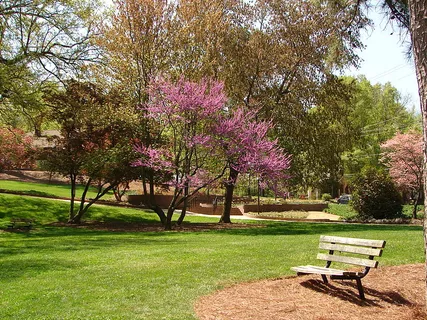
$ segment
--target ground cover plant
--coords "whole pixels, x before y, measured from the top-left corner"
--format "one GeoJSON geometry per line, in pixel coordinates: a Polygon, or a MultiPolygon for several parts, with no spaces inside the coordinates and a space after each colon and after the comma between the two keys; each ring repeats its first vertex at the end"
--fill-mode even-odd
{"type": "MultiPolygon", "coordinates": [[[[138,232],[103,230],[49,225],[50,222],[67,220],[67,204],[59,201],[29,198],[13,195],[0,195],[0,220],[7,220],[10,215],[18,213],[24,217],[35,217],[39,222],[31,232],[0,232],[0,259],[2,263],[2,271],[0,275],[0,319],[11,319],[194,319],[193,305],[197,298],[219,288],[243,281],[278,277],[292,274],[289,268],[302,263],[314,264],[319,236],[325,234],[370,238],[386,239],[388,244],[380,263],[384,266],[423,262],[422,228],[418,226],[265,222],[257,222],[244,229],[239,228],[198,232],[138,232]]],[[[94,206],[89,211],[91,219],[126,222],[130,225],[146,223],[159,224],[156,214],[140,210],[102,206],[94,206]]],[[[188,217],[188,223],[209,223],[217,220],[198,217],[188,217]]]]}
{"type": "Polygon", "coordinates": [[[270,218],[291,219],[303,219],[307,218],[309,214],[308,213],[307,211],[285,211],[283,212],[259,212],[261,213],[255,212],[248,212],[247,215],[254,217],[266,218],[270,218]]]}

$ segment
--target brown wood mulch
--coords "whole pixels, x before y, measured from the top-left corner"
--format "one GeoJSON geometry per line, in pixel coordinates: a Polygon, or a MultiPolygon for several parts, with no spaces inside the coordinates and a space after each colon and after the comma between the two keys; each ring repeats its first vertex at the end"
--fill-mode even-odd
{"type": "Polygon", "coordinates": [[[235,285],[201,298],[195,305],[195,312],[200,320],[249,320],[254,319],[283,320],[374,320],[416,320],[427,319],[427,315],[424,310],[426,294],[424,264],[385,267],[381,267],[370,272],[362,281],[365,289],[366,301],[359,300],[356,283],[348,281],[333,281],[327,284],[322,283],[320,276],[313,275],[266,280],[235,285]]]}
{"type": "MultiPolygon", "coordinates": [[[[143,223],[115,222],[86,221],[79,224],[70,224],[63,222],[59,222],[51,223],[52,226],[61,227],[71,227],[81,229],[98,230],[114,232],[158,232],[165,231],[163,226],[159,223],[143,223]]],[[[266,225],[237,223],[230,224],[216,223],[190,223],[184,222],[181,226],[173,225],[171,232],[198,232],[216,230],[240,229],[259,228],[264,228],[266,225]]]]}

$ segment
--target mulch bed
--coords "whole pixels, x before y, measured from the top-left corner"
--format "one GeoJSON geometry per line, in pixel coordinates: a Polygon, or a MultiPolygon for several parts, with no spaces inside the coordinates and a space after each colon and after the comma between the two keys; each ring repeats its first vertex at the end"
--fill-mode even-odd
{"type": "Polygon", "coordinates": [[[427,319],[427,315],[424,310],[426,297],[425,270],[423,264],[382,267],[372,270],[362,281],[365,289],[366,301],[360,300],[355,282],[345,281],[333,281],[327,284],[322,283],[320,276],[311,275],[300,277],[292,277],[239,284],[216,292],[211,295],[203,297],[196,303],[195,308],[196,313],[201,320],[248,320],[252,319],[287,320],[373,320],[416,320],[427,319]]]}
{"type": "MultiPolygon", "coordinates": [[[[98,230],[114,232],[153,232],[164,231],[164,227],[159,223],[140,223],[118,222],[109,222],[89,221],[78,224],[72,224],[57,222],[51,224],[52,226],[61,227],[71,227],[83,229],[98,230]]],[[[193,232],[217,230],[237,229],[262,228],[266,226],[264,225],[237,223],[228,224],[220,223],[189,223],[185,222],[180,226],[173,225],[171,232],[193,232]]]]}

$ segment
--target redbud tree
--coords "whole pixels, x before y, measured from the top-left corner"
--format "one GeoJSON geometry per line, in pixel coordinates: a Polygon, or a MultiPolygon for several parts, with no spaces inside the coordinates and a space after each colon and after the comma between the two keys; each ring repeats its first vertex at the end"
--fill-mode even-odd
{"type": "Polygon", "coordinates": [[[222,83],[205,80],[198,83],[187,81],[180,79],[176,84],[163,80],[158,80],[152,83],[149,90],[149,100],[145,107],[147,116],[153,120],[158,128],[164,128],[158,133],[162,136],[155,139],[161,143],[148,146],[140,145],[135,148],[141,155],[141,159],[134,164],[158,171],[162,170],[174,178],[169,184],[173,189],[173,196],[164,218],[160,217],[166,229],[171,229],[172,216],[176,208],[182,204],[186,207],[188,199],[196,194],[199,190],[220,179],[225,169],[213,170],[212,163],[217,163],[216,167],[225,168],[224,162],[211,160],[216,158],[216,149],[212,144],[212,131],[219,121],[226,102],[226,98],[222,83]]]}
{"type": "Polygon", "coordinates": [[[389,169],[390,176],[400,189],[407,192],[410,192],[415,195],[413,214],[413,218],[416,218],[417,205],[422,194],[423,183],[423,139],[421,134],[414,132],[410,132],[405,134],[399,133],[381,145],[383,152],[382,159],[383,161],[389,169]]]}
{"type": "Polygon", "coordinates": [[[188,199],[204,188],[221,179],[228,170],[228,176],[223,182],[226,189],[225,208],[221,222],[230,222],[230,211],[234,187],[239,174],[252,172],[258,175],[264,186],[277,186],[277,180],[286,179],[284,172],[289,166],[289,157],[278,146],[276,141],[270,141],[266,135],[272,127],[272,122],[257,122],[254,113],[246,112],[242,109],[237,109],[233,112],[226,107],[227,100],[222,83],[207,80],[197,83],[181,79],[175,84],[160,79],[151,85],[149,92],[150,99],[145,108],[146,113],[161,129],[161,138],[157,137],[158,144],[149,146],[139,145],[134,149],[142,155],[135,165],[166,172],[174,178],[170,183],[173,189],[173,197],[165,215],[165,228],[170,229],[174,210],[180,205],[184,203],[184,213],[188,199]]]}

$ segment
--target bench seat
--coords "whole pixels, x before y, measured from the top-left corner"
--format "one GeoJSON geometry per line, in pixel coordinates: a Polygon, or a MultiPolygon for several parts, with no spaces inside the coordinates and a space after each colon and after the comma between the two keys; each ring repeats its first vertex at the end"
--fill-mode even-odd
{"type": "Polygon", "coordinates": [[[307,265],[305,266],[293,267],[290,269],[296,272],[300,275],[305,274],[320,274],[332,276],[340,276],[359,277],[363,275],[363,272],[359,272],[349,271],[337,269],[323,267],[317,266],[307,265]]]}
{"type": "Polygon", "coordinates": [[[8,229],[20,229],[25,228],[23,229],[30,230],[33,226],[33,222],[35,222],[31,219],[19,218],[12,218],[8,226],[7,225],[8,229]]]}

